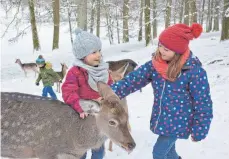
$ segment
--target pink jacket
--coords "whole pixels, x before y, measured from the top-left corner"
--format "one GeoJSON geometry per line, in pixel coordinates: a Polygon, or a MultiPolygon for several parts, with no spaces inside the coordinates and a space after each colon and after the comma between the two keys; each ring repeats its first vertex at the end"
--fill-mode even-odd
{"type": "MultiPolygon", "coordinates": [[[[62,96],[65,103],[71,106],[72,106],[73,109],[80,113],[83,112],[83,111],[80,105],[79,104],[79,99],[97,99],[100,97],[99,93],[95,91],[89,86],[88,81],[88,75],[87,70],[86,70],[83,68],[75,66],[73,66],[68,72],[66,76],[66,78],[62,86],[62,96]]],[[[109,84],[110,86],[113,82],[111,78],[111,76],[109,76],[108,86],[109,84]]]]}

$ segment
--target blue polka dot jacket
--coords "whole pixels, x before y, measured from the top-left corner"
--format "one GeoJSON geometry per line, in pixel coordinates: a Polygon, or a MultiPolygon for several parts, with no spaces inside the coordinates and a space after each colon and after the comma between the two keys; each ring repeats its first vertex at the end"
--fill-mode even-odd
{"type": "Polygon", "coordinates": [[[151,83],[153,89],[154,95],[154,101],[150,123],[150,128],[152,132],[159,135],[170,136],[174,136],[180,138],[186,139],[189,137],[190,133],[194,140],[199,141],[203,139],[207,136],[210,126],[211,121],[213,117],[212,104],[209,85],[206,72],[202,67],[202,65],[198,58],[191,53],[190,52],[190,56],[184,65],[180,74],[174,83],[165,79],[156,71],[152,64],[152,60],[147,62],[136,70],[130,73],[122,80],[110,86],[116,94],[121,98],[123,98],[130,94],[151,83]]]}

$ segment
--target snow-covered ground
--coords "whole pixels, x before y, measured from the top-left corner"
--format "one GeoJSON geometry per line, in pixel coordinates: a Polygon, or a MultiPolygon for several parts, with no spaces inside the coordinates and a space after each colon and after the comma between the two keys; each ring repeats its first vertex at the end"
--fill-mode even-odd
{"type": "MultiPolygon", "coordinates": [[[[198,56],[202,62],[204,67],[207,71],[210,84],[212,97],[214,104],[214,117],[210,131],[210,132],[206,140],[196,143],[191,142],[191,140],[178,140],[177,145],[177,152],[185,159],[229,159],[229,154],[228,150],[229,144],[229,99],[227,93],[229,90],[229,41],[219,42],[220,32],[215,33],[205,33],[198,39],[192,41],[190,47],[194,54],[198,56]],[[219,62],[214,62],[214,60],[219,60],[219,62]]],[[[52,26],[45,26],[39,27],[39,38],[41,42],[41,51],[33,53],[31,33],[29,33],[17,43],[9,44],[6,39],[1,39],[1,91],[7,91],[22,92],[40,95],[42,90],[42,85],[38,86],[35,85],[35,80],[34,73],[30,73],[26,79],[19,65],[15,63],[16,58],[20,58],[22,62],[34,62],[38,55],[42,54],[46,60],[52,62],[54,70],[59,71],[61,68],[60,62],[64,62],[70,67],[72,64],[74,58],[71,52],[71,45],[68,31],[63,29],[60,31],[60,50],[51,52],[52,33],[53,35],[52,26]]],[[[106,151],[106,159],[141,159],[152,159],[152,148],[156,140],[157,136],[149,130],[149,123],[153,100],[152,87],[149,85],[144,88],[142,93],[137,92],[127,97],[128,101],[130,117],[130,121],[132,129],[132,133],[137,145],[134,151],[130,155],[115,145],[113,152],[106,151]]],[[[104,36],[103,41],[103,52],[105,60],[115,60],[127,58],[132,59],[141,64],[151,59],[151,55],[157,46],[157,41],[152,42],[155,44],[148,47],[144,47],[144,42],[138,42],[132,39],[130,43],[110,46],[108,41],[104,36]]],[[[60,93],[57,93],[59,99],[62,100],[60,93]]]]}

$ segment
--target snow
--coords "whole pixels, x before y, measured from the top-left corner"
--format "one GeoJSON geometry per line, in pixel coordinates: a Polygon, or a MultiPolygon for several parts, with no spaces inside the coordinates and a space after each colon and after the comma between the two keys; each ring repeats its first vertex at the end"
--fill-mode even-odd
{"type": "MultiPolygon", "coordinates": [[[[229,89],[229,41],[220,42],[220,32],[215,32],[213,33],[203,33],[201,37],[191,42],[190,47],[194,54],[199,57],[203,64],[203,66],[207,71],[210,84],[214,111],[214,117],[209,134],[206,140],[195,143],[190,140],[177,140],[177,153],[185,159],[229,159],[229,154],[228,150],[229,144],[229,99],[227,93],[229,89]],[[213,60],[223,60],[214,63],[213,60]]],[[[52,43],[52,26],[46,25],[38,26],[39,37],[41,44],[41,51],[37,52],[33,52],[32,45],[32,41],[31,32],[26,35],[16,43],[8,44],[7,37],[1,40],[1,90],[4,91],[29,93],[31,94],[40,95],[42,90],[42,85],[38,86],[34,85],[36,79],[33,72],[29,73],[27,78],[25,78],[24,74],[18,64],[15,64],[15,59],[20,58],[24,62],[34,62],[38,55],[42,54],[46,60],[52,62],[54,70],[59,71],[61,68],[60,62],[64,62],[70,67],[72,64],[74,58],[71,52],[71,46],[69,34],[64,27],[60,30],[60,49],[56,51],[51,51],[52,43]]],[[[137,92],[128,96],[130,120],[132,130],[131,132],[137,145],[134,151],[130,155],[116,145],[113,152],[106,151],[105,159],[137,159],[141,158],[148,159],[152,158],[152,148],[157,138],[158,137],[149,130],[149,123],[153,101],[153,97],[151,85],[147,85],[143,90],[143,93],[137,92]]],[[[138,42],[133,39],[127,44],[121,44],[109,45],[108,39],[104,36],[102,36],[104,60],[117,60],[127,58],[132,59],[141,64],[151,59],[151,55],[155,50],[157,46],[157,40],[153,41],[153,45],[146,47],[144,46],[144,42],[138,42]]],[[[57,93],[58,98],[62,100],[61,94],[57,93]]],[[[10,36],[11,32],[7,35],[10,36]]]]}

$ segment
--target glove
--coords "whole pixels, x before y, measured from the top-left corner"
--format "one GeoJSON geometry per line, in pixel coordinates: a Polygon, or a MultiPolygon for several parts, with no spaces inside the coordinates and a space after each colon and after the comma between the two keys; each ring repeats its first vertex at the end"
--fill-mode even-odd
{"type": "Polygon", "coordinates": [[[34,83],[38,86],[39,86],[39,82],[34,83]]]}

